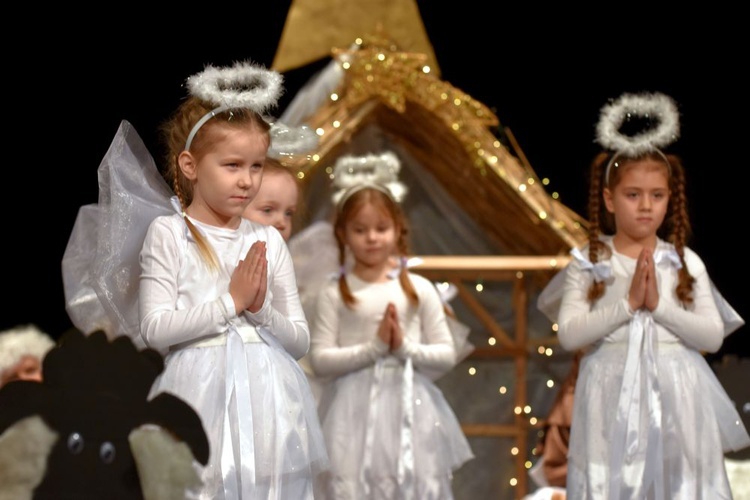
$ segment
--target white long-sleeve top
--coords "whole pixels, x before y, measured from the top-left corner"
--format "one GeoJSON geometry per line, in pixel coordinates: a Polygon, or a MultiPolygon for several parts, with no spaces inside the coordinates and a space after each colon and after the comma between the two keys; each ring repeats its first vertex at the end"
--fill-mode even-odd
{"type": "MultiPolygon", "coordinates": [[[[572,351],[599,342],[628,343],[629,326],[634,314],[630,309],[627,299],[637,260],[617,253],[609,237],[603,240],[613,250],[610,261],[612,275],[607,281],[604,295],[592,306],[587,299],[588,287],[594,278],[590,269],[586,269],[585,263],[575,259],[570,262],[564,285],[564,291],[558,321],[558,337],[563,348],[572,351]]],[[[682,342],[695,349],[715,353],[721,346],[724,335],[723,323],[711,290],[711,283],[704,263],[695,252],[688,248],[684,250],[686,264],[690,273],[695,279],[693,290],[694,304],[686,308],[678,301],[675,291],[678,280],[678,269],[674,260],[674,247],[669,243],[659,240],[655,254],[659,299],[656,309],[651,312],[657,332],[657,342],[671,343],[682,342]]],[[[583,256],[588,256],[588,249],[584,248],[581,252],[583,256]]]]}
{"type": "Polygon", "coordinates": [[[176,214],[158,217],[150,224],[140,255],[141,270],[139,295],[140,328],[143,339],[148,346],[162,352],[187,344],[221,336],[230,326],[260,328],[275,336],[283,348],[298,360],[307,353],[310,343],[309,328],[299,299],[293,264],[286,244],[277,229],[244,219],[236,230],[214,227],[191,219],[211,244],[223,269],[211,271],[200,254],[196,244],[181,216],[176,214]],[[239,261],[244,259],[251,245],[258,240],[265,241],[268,264],[268,275],[266,300],[259,312],[236,311],[229,290],[230,277],[239,261]]]}
{"type": "Polygon", "coordinates": [[[346,278],[351,291],[358,302],[352,310],[342,302],[337,279],[331,280],[322,287],[317,302],[310,356],[312,368],[320,376],[339,376],[374,365],[379,358],[390,356],[402,361],[411,357],[415,369],[429,369],[446,370],[455,364],[455,350],[438,291],[430,281],[419,275],[408,273],[419,298],[419,306],[415,308],[409,304],[398,279],[391,279],[385,282],[369,283],[360,279],[352,273],[347,273],[346,278]],[[388,302],[393,302],[397,309],[400,326],[404,334],[404,342],[400,349],[393,354],[389,354],[387,345],[378,338],[377,332],[388,302]]]}

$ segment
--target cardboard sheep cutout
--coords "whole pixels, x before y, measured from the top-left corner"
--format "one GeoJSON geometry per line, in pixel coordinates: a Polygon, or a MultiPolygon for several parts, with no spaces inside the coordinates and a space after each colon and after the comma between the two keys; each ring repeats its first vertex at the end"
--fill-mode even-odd
{"type": "Polygon", "coordinates": [[[184,498],[187,491],[200,485],[199,463],[205,465],[208,459],[209,444],[199,416],[187,403],[172,394],[162,393],[148,400],[151,385],[164,368],[162,356],[151,348],[138,351],[130,339],[124,336],[109,341],[102,330],[86,335],[72,328],[43,359],[43,381],[14,381],[0,388],[0,499],[91,498],[126,499],[151,499],[184,498]]]}

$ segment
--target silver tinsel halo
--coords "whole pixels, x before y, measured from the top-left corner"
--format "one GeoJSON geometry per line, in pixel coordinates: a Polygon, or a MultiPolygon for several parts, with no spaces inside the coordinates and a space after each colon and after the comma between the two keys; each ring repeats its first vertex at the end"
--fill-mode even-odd
{"type": "Polygon", "coordinates": [[[190,94],[218,107],[250,109],[261,115],[275,105],[282,93],[283,76],[277,72],[268,69],[248,61],[240,61],[229,67],[218,68],[208,64],[202,72],[189,77],[186,82],[190,94]]]}
{"type": "Polygon", "coordinates": [[[343,195],[347,192],[347,197],[358,189],[354,188],[376,185],[381,186],[387,190],[395,201],[400,203],[403,199],[407,192],[407,187],[399,181],[398,175],[402,166],[397,156],[393,152],[387,151],[380,154],[369,154],[361,156],[345,155],[338,158],[333,171],[333,186],[335,191],[332,197],[333,204],[341,204],[343,195]]]}
{"type": "Polygon", "coordinates": [[[679,114],[675,102],[667,95],[660,93],[626,94],[602,108],[596,131],[596,139],[599,144],[606,148],[631,156],[636,156],[640,154],[667,146],[676,140],[680,134],[679,114]],[[627,136],[619,131],[625,120],[632,116],[657,119],[659,124],[634,136],[627,136]]]}
{"type": "Polygon", "coordinates": [[[272,158],[279,159],[286,157],[292,157],[296,155],[308,153],[316,149],[319,143],[319,138],[317,134],[313,129],[306,125],[291,127],[281,122],[268,119],[272,124],[270,131],[270,136],[271,140],[267,155],[272,158]]]}

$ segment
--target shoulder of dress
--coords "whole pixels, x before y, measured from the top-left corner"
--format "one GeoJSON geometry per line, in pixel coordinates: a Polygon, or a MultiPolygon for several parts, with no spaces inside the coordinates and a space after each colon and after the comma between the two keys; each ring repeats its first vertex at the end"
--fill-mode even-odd
{"type": "Polygon", "coordinates": [[[412,282],[416,286],[426,286],[428,285],[434,287],[433,283],[425,277],[417,273],[410,271],[407,273],[412,282]]]}
{"type": "Polygon", "coordinates": [[[178,214],[166,214],[157,216],[151,221],[150,227],[152,230],[167,231],[172,231],[182,227],[186,227],[183,218],[178,214]]]}
{"type": "Polygon", "coordinates": [[[694,274],[702,272],[706,270],[705,264],[701,257],[694,251],[688,247],[684,247],[684,257],[687,267],[691,274],[696,275],[694,274]]]}

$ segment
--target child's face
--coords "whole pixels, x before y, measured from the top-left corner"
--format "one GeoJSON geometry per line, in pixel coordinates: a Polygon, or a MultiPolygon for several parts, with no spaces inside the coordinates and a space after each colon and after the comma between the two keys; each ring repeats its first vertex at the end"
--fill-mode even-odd
{"type": "Polygon", "coordinates": [[[221,131],[214,134],[216,138],[213,143],[213,149],[198,160],[194,167],[183,170],[188,178],[194,181],[193,199],[188,210],[189,215],[203,222],[221,227],[236,227],[245,209],[256,195],[260,187],[268,142],[262,135],[249,129],[236,129],[223,126],[221,131]]]}
{"type": "Polygon", "coordinates": [[[18,363],[12,367],[0,373],[0,387],[11,381],[18,380],[34,381],[41,382],[42,378],[42,365],[40,360],[38,357],[30,355],[24,355],[18,363]]]}
{"type": "Polygon", "coordinates": [[[275,227],[281,234],[286,242],[290,239],[292,231],[293,216],[296,212],[299,192],[297,182],[288,174],[274,170],[270,170],[264,173],[259,191],[243,213],[244,217],[259,223],[275,227]]]}
{"type": "Polygon", "coordinates": [[[655,236],[664,219],[668,210],[669,200],[669,191],[667,166],[661,162],[648,159],[626,163],[620,166],[623,170],[620,174],[618,182],[612,189],[605,188],[603,194],[604,200],[608,211],[614,215],[617,233],[636,241],[655,236]]]}
{"type": "Polygon", "coordinates": [[[357,265],[372,267],[380,266],[388,263],[396,248],[396,227],[393,220],[387,213],[367,202],[346,224],[344,236],[345,243],[351,251],[357,265]]]}

